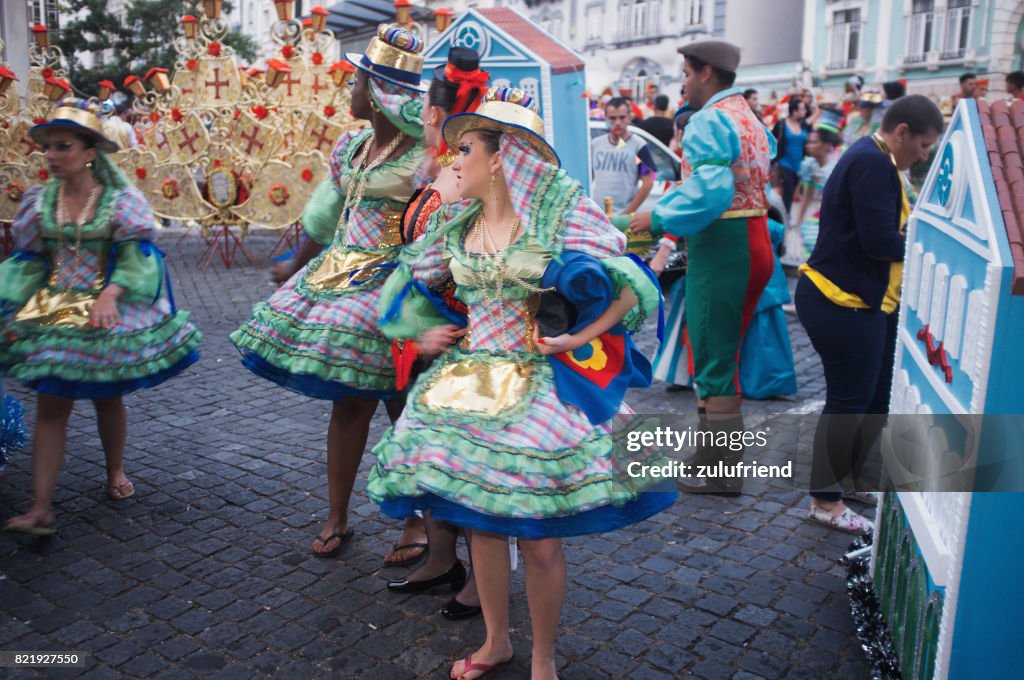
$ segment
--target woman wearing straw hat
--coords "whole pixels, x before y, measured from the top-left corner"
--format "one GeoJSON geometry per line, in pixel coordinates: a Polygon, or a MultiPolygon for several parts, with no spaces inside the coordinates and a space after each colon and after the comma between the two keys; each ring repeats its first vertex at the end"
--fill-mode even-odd
{"type": "Polygon", "coordinates": [[[452,666],[452,678],[477,678],[512,658],[508,613],[510,566],[508,537],[518,537],[524,560],[533,639],[531,674],[535,680],[555,677],[554,645],[566,585],[566,565],[560,544],[563,536],[609,531],[643,519],[672,504],[674,493],[641,493],[644,481],[628,478],[613,448],[613,433],[622,428],[612,415],[629,412],[620,401],[600,404],[603,391],[592,383],[580,406],[568,403],[561,387],[556,391],[556,363],[571,364],[583,374],[613,368],[612,350],[602,340],[604,333],[636,329],[646,316],[659,313],[660,296],[655,279],[635,260],[624,257],[625,240],[575,181],[558,168],[558,157],[543,137],[543,124],[530,97],[515,88],[493,88],[475,113],[452,115],[444,125],[445,141],[458,152],[455,169],[462,196],[475,202],[449,223],[430,222],[425,238],[407,248],[419,250],[419,259],[405,261],[387,283],[382,300],[382,329],[389,334],[411,336],[418,318],[422,328],[441,327],[441,334],[419,333],[425,351],[444,354],[418,379],[394,428],[374,450],[378,458],[367,491],[388,515],[402,517],[417,509],[430,511],[435,518],[474,529],[471,551],[488,636],[483,646],[452,666]],[[577,257],[591,258],[609,295],[592,322],[568,332],[538,333],[538,294],[548,271],[577,257]],[[457,296],[468,305],[468,331],[455,349],[449,347],[450,336],[460,331],[440,313],[431,314],[419,299],[425,286],[449,274],[455,278],[457,296]],[[587,405],[612,407],[596,418],[587,405]]]}
{"type": "Polygon", "coordinates": [[[175,309],[161,253],[154,245],[155,219],[144,198],[106,156],[118,149],[105,135],[93,103],[67,99],[56,108],[50,121],[32,127],[31,137],[43,147],[52,180],[25,193],[13,225],[17,251],[0,266],[0,298],[7,314],[6,336],[1,356],[7,372],[39,393],[33,456],[34,500],[28,512],[7,522],[4,529],[44,535],[54,532],[52,497],[64,455],[67,422],[75,399],[93,399],[106,460],[108,497],[117,501],[133,495],[135,487],[124,474],[123,459],[126,436],[126,415],[122,396],[131,391],[160,384],[197,360],[200,334],[189,321],[189,314],[175,309]]]}
{"type": "MultiPolygon", "coordinates": [[[[401,245],[401,215],[415,188],[425,183],[418,173],[423,158],[421,104],[422,41],[406,30],[383,24],[364,54],[345,55],[358,70],[351,97],[353,115],[371,122],[371,127],[341,135],[329,159],[331,177],[318,186],[305,210],[301,220],[309,238],[293,261],[289,279],[271,298],[254,306],[251,318],[230,337],[241,353],[244,365],[258,375],[306,396],[333,401],[327,440],[329,511],[324,525],[313,541],[312,550],[318,556],[331,557],[354,535],[347,518],[349,501],[377,402],[383,401],[392,419],[401,411],[400,393],[396,388],[390,342],[376,328],[376,310],[382,284],[394,268],[401,245]]],[[[400,545],[415,543],[402,535],[400,545]]]]}

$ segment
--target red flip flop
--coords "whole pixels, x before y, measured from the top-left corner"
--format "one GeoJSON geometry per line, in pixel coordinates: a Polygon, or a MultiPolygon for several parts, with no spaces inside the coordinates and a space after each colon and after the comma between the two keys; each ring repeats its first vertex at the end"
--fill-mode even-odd
{"type": "Polygon", "coordinates": [[[466,673],[477,671],[481,673],[472,680],[478,680],[483,677],[488,673],[496,669],[509,663],[512,659],[512,657],[503,661],[494,664],[478,663],[472,662],[472,655],[468,654],[464,661],[464,668],[461,674],[457,676],[451,676],[459,680],[465,678],[466,673]]]}

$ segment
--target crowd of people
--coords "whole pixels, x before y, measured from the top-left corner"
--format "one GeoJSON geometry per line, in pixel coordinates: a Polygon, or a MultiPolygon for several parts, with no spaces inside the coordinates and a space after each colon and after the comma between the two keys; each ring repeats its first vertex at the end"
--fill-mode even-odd
{"type": "MultiPolygon", "coordinates": [[[[231,336],[247,369],[277,385],[333,404],[326,438],[328,513],[310,548],[316,556],[335,556],[355,533],[347,513],[374,414],[382,401],[393,425],[378,443],[366,494],[405,527],[387,561],[418,565],[387,588],[404,594],[448,586],[455,594],[440,613],[450,619],[484,616],[484,644],[451,667],[451,677],[474,680],[511,659],[509,630],[510,537],[522,552],[532,633],[531,678],[556,678],[555,643],[567,586],[563,537],[612,531],[643,521],[677,501],[676,485],[629,474],[615,443],[618,430],[630,424],[626,388],[650,386],[652,367],[630,338],[647,320],[660,318],[662,299],[656,276],[671,252],[686,248],[687,270],[670,310],[670,341],[659,358],[694,386],[702,430],[714,433],[692,453],[691,464],[734,469],[742,462],[742,397],[796,390],[783,310],[789,294],[779,260],[790,206],[817,227],[802,230],[796,310],[825,366],[827,400],[816,438],[812,519],[846,531],[864,532],[871,524],[844,505],[844,498],[866,499],[855,487],[860,456],[877,438],[878,415],[886,413],[909,195],[902,173],[927,156],[944,124],[938,108],[924,96],[893,96],[877,126],[842,152],[842,113],[794,96],[772,131],[752,104],[757,94],[734,88],[741,50],[722,40],[705,40],[682,47],[687,107],[672,121],[664,94],[653,97],[647,132],[680,148],[684,176],[648,210],[644,204],[656,178],[648,149],[628,130],[639,106],[611,97],[602,109],[610,131],[594,143],[593,195],[628,217],[629,232],[660,238],[651,268],[626,254],[627,236],[560,165],[531,96],[513,87],[489,88],[475,51],[457,47],[422,88],[422,41],[404,28],[383,26],[364,53],[346,55],[357,71],[351,111],[370,125],[341,135],[329,159],[330,176],[318,187],[301,217],[308,238],[294,258],[273,271],[280,286],[231,336]],[[789,354],[788,371],[756,365],[759,356],[789,354]],[[472,565],[468,571],[455,554],[459,535],[467,540],[472,565]],[[755,351],[746,346],[751,328],[760,335],[755,351]]],[[[50,535],[57,526],[51,499],[64,453],[67,420],[75,399],[93,399],[107,464],[109,496],[120,501],[135,493],[122,465],[126,436],[123,395],[170,380],[198,359],[199,332],[173,304],[148,205],[106,156],[117,147],[89,102],[68,100],[30,133],[44,148],[52,179],[25,194],[14,227],[17,251],[0,266],[0,294],[7,316],[1,360],[7,372],[40,394],[33,453],[34,501],[4,529],[50,535]]],[[[742,475],[727,474],[676,480],[685,492],[737,495],[743,491],[742,475]]],[[[660,451],[640,451],[633,460],[659,461],[660,451]]]]}

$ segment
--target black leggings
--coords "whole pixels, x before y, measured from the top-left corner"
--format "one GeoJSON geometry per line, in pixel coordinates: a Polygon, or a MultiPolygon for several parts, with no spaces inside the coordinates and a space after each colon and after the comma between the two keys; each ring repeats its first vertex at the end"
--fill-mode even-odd
{"type": "MultiPolygon", "coordinates": [[[[841,307],[827,299],[807,277],[801,277],[796,287],[795,302],[798,316],[822,362],[826,384],[826,403],[815,433],[811,481],[811,489],[836,488],[839,481],[851,474],[857,479],[884,426],[888,410],[893,371],[898,314],[887,314],[879,310],[860,310],[841,307]]],[[[843,497],[840,491],[812,491],[811,497],[825,501],[839,501],[843,497]]]]}
{"type": "Polygon", "coordinates": [[[782,192],[783,202],[788,213],[790,212],[796,190],[799,184],[799,178],[797,172],[781,166],[777,168],[781,178],[782,192]]]}

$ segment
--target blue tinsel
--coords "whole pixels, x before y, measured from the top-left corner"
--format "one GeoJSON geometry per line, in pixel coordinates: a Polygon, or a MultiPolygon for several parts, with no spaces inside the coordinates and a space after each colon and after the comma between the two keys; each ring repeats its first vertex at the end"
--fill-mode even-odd
{"type": "Polygon", "coordinates": [[[24,408],[18,400],[11,396],[4,396],[3,401],[3,415],[0,421],[0,471],[2,471],[9,459],[9,454],[22,448],[27,440],[27,433],[24,421],[24,408]]]}

